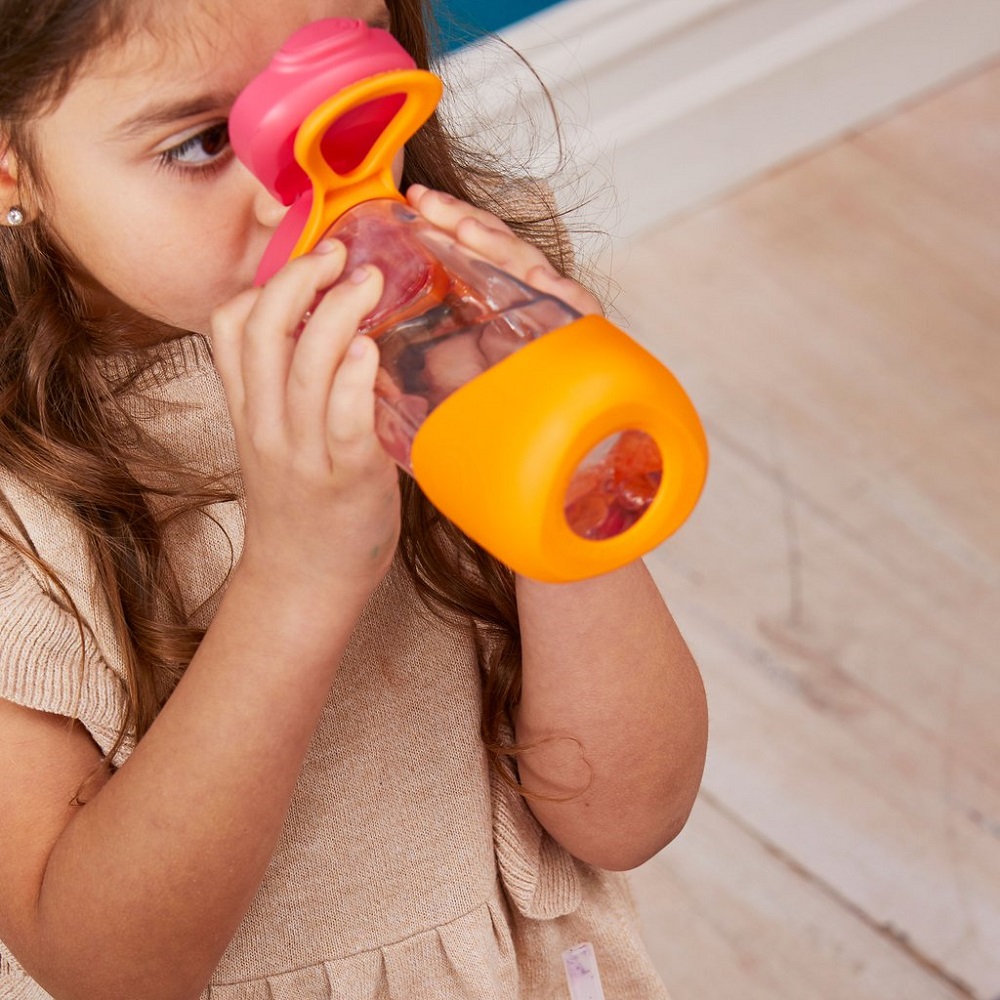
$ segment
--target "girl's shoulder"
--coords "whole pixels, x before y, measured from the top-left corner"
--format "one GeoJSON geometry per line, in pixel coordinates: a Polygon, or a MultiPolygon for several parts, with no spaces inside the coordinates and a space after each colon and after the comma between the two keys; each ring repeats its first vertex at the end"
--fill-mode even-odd
{"type": "Polygon", "coordinates": [[[51,578],[56,577],[67,590],[75,592],[92,586],[93,576],[86,534],[66,501],[49,495],[22,475],[0,464],[0,545],[6,577],[15,571],[33,577],[42,590],[60,589],[51,578]]]}
{"type": "Polygon", "coordinates": [[[115,643],[105,640],[106,622],[94,598],[93,569],[89,562],[86,539],[67,512],[7,470],[0,467],[0,602],[5,610],[0,623],[0,697],[25,707],[80,720],[106,753],[115,743],[125,703],[122,667],[115,653],[115,643]]]}

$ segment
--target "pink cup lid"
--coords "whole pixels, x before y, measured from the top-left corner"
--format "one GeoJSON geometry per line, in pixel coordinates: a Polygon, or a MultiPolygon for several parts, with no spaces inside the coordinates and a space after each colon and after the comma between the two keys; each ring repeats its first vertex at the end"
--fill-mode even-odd
{"type": "MultiPolygon", "coordinates": [[[[246,86],[232,107],[229,120],[230,139],[237,156],[278,200],[287,206],[311,190],[310,180],[294,160],[293,149],[295,136],[304,119],[322,102],[345,87],[377,74],[416,67],[413,59],[388,31],[370,28],[364,21],[332,18],[316,21],[297,31],[278,51],[267,68],[246,86]]],[[[367,110],[365,127],[345,128],[331,139],[331,153],[344,161],[361,160],[370,145],[372,135],[384,128],[398,109],[398,102],[389,101],[367,110]]]]}

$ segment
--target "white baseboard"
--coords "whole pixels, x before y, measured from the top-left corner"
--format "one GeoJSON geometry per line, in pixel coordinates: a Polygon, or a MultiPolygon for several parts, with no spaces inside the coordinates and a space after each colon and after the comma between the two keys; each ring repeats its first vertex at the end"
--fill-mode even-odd
{"type": "MultiPolygon", "coordinates": [[[[576,158],[591,175],[591,188],[611,179],[618,204],[613,236],[622,240],[707,202],[762,173],[873,120],[1000,55],[1000,0],[567,0],[505,31],[503,39],[526,57],[553,96],[576,158]]],[[[542,124],[542,149],[536,138],[529,148],[545,157],[545,105],[535,84],[495,42],[456,52],[442,70],[454,82],[452,111],[463,120],[461,92],[477,95],[467,111],[469,121],[529,121],[532,130],[542,124]]]]}

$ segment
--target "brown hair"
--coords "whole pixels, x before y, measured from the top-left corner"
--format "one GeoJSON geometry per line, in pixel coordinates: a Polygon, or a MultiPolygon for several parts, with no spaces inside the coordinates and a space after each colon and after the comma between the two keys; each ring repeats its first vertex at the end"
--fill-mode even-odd
{"type": "MultiPolygon", "coordinates": [[[[116,405],[123,386],[108,385],[97,356],[129,345],[123,332],[90,324],[66,274],[68,265],[40,219],[19,228],[0,228],[0,463],[70,511],[86,535],[99,582],[126,658],[127,712],[112,757],[128,733],[142,738],[180,677],[204,634],[186,623],[181,594],[162,543],[165,518],[195,510],[207,513],[211,504],[233,496],[189,470],[180,470],[116,405]]],[[[437,513],[410,478],[403,475],[403,530],[400,554],[425,604],[448,621],[474,624],[484,681],[482,738],[496,761],[512,749],[504,741],[510,713],[520,694],[520,644],[512,573],[437,513]]],[[[129,3],[115,0],[0,0],[0,134],[35,181],[43,180],[32,154],[30,122],[40,109],[62,97],[88,57],[128,27],[129,3]]],[[[451,138],[436,115],[408,145],[404,184],[419,182],[490,209],[547,253],[557,268],[566,273],[570,256],[561,228],[542,189],[525,198],[523,182],[515,200],[497,164],[484,164],[484,150],[467,151],[451,138]]],[[[432,36],[423,0],[388,0],[394,33],[424,69],[430,64],[432,36]]],[[[84,626],[66,591],[25,540],[1,531],[2,537],[47,573],[55,596],[75,613],[84,639],[84,626]]]]}

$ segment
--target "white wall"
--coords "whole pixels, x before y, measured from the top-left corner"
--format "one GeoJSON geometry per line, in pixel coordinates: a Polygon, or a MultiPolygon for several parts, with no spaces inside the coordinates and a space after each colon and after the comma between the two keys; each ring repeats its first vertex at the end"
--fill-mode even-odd
{"type": "MultiPolygon", "coordinates": [[[[619,241],[707,201],[756,175],[886,113],[1000,54],[1000,0],[567,0],[508,29],[503,37],[530,61],[554,97],[587,190],[598,195],[610,179],[617,207],[602,221],[619,241]]],[[[550,119],[535,83],[497,43],[487,42],[454,54],[444,68],[453,112],[459,120],[532,123],[519,132],[522,148],[540,128],[542,160],[553,157],[550,119]]]]}

